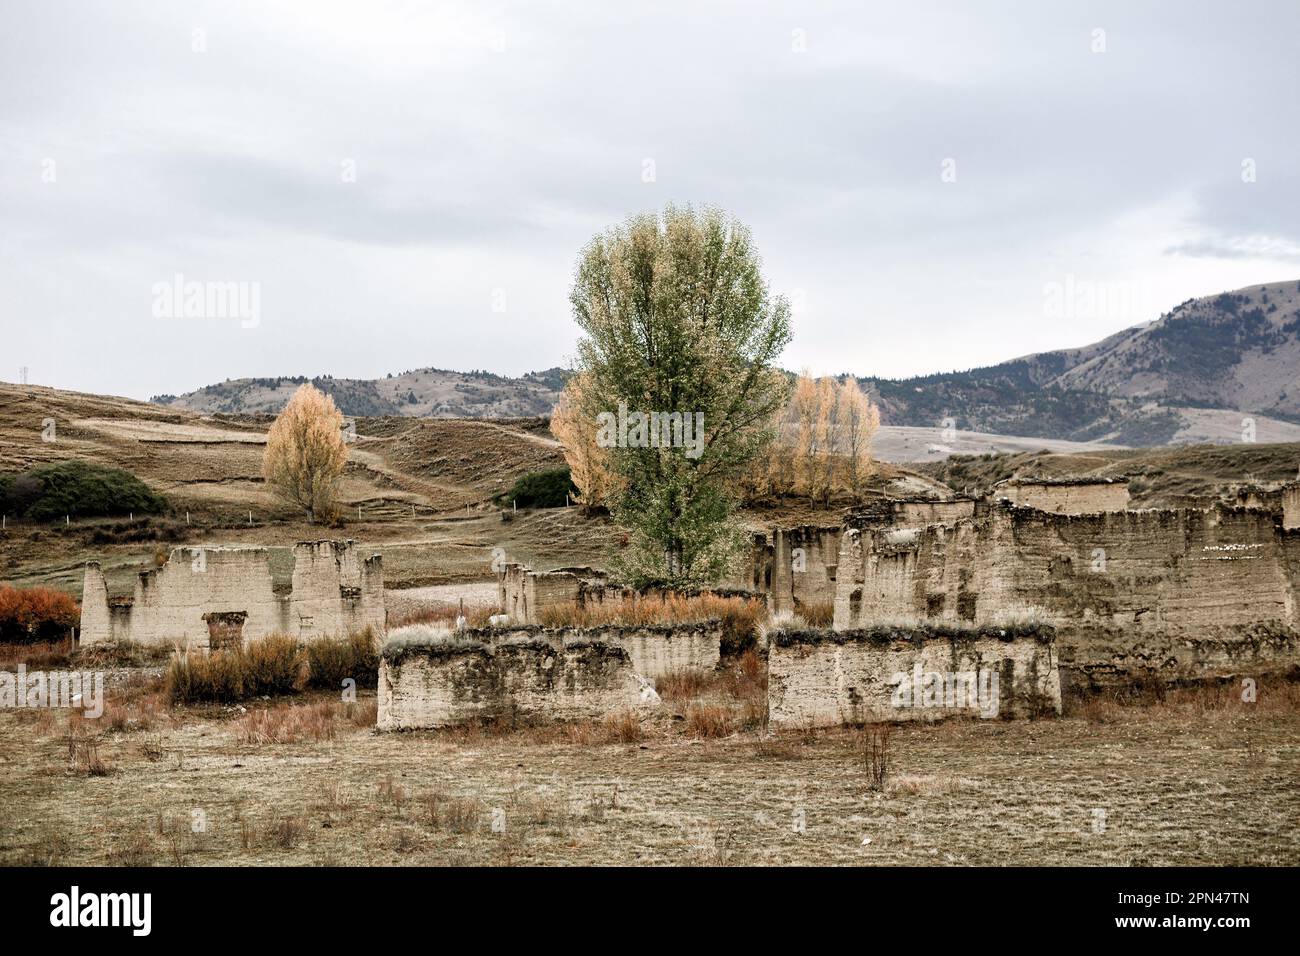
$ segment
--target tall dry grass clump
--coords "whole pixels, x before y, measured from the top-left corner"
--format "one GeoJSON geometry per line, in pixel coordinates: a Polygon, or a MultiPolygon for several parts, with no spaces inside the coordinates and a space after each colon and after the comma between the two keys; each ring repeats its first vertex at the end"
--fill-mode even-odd
{"type": "Polygon", "coordinates": [[[0,644],[0,670],[11,671],[16,670],[18,664],[22,664],[29,670],[67,667],[71,662],[72,653],[69,640],[24,644],[0,644]]]}
{"type": "Polygon", "coordinates": [[[625,709],[610,714],[605,717],[603,723],[603,729],[608,738],[613,742],[626,743],[636,743],[642,741],[643,733],[639,718],[635,711],[630,709],[625,709]]]}
{"type": "Polygon", "coordinates": [[[249,642],[245,646],[209,652],[180,650],[171,659],[164,674],[164,694],[173,704],[230,703],[257,696],[297,695],[309,687],[338,691],[348,677],[355,680],[357,687],[376,687],[380,648],[375,636],[369,628],[342,638],[322,638],[302,644],[289,636],[275,635],[249,642]]]}
{"type": "Polygon", "coordinates": [[[828,628],[832,626],[834,614],[834,602],[814,602],[801,604],[798,609],[798,615],[806,626],[816,628],[828,628]]]}
{"type": "Polygon", "coordinates": [[[696,738],[711,739],[727,737],[733,732],[733,719],[730,709],[726,706],[714,704],[696,704],[688,707],[685,717],[685,730],[688,735],[696,738]]]}
{"type": "Polygon", "coordinates": [[[203,702],[232,703],[243,699],[246,694],[245,670],[241,651],[227,650],[208,653],[180,651],[171,659],[164,674],[164,694],[174,704],[191,704],[203,702]]]}
{"type": "Polygon", "coordinates": [[[387,627],[390,631],[398,628],[417,624],[452,627],[462,612],[468,626],[474,628],[486,627],[491,616],[497,613],[496,607],[482,604],[467,604],[462,608],[458,603],[448,602],[436,602],[423,607],[415,608],[390,616],[387,627]]]}
{"type": "Polygon", "coordinates": [[[268,695],[272,696],[297,693],[306,688],[311,675],[308,655],[295,639],[280,635],[272,635],[262,639],[250,642],[241,650],[245,686],[253,695],[268,695]]]}
{"type": "Polygon", "coordinates": [[[376,688],[379,663],[379,642],[371,629],[367,628],[343,638],[329,638],[312,641],[305,646],[309,667],[309,684],[314,687],[336,690],[342,686],[344,680],[349,678],[355,681],[357,687],[376,688]]]}
{"type": "Polygon", "coordinates": [[[335,739],[337,707],[327,700],[304,706],[281,704],[263,709],[253,710],[242,718],[239,728],[239,738],[242,743],[256,745],[294,743],[304,740],[318,741],[335,739]]]}

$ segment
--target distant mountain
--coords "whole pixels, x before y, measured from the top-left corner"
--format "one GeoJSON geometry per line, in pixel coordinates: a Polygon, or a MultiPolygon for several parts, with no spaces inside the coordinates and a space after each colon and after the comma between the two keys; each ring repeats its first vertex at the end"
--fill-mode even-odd
{"type": "MultiPolygon", "coordinates": [[[[881,408],[883,425],[942,429],[947,419],[960,431],[1067,441],[1143,446],[1205,441],[1242,441],[1243,419],[1252,418],[1258,441],[1300,441],[1300,281],[1272,283],[1187,301],[1152,322],[1124,330],[1089,346],[1030,355],[988,367],[898,380],[870,378],[860,380],[881,408]]],[[[457,372],[429,368],[373,380],[293,377],[230,380],[179,396],[157,396],[152,401],[206,413],[278,413],[297,386],[308,380],[331,395],[346,415],[477,418],[548,415],[558,399],[566,372],[558,367],[512,379],[483,371],[457,372]]]]}
{"type": "Polygon", "coordinates": [[[1244,418],[1254,418],[1259,440],[1294,440],[1300,409],[1300,282],[1288,280],[1186,301],[1153,322],[1126,329],[1090,346],[1031,355],[988,367],[901,380],[863,379],[863,383],[880,405],[884,424],[937,427],[950,417],[957,429],[1013,435],[1148,446],[1177,442],[1240,440],[1244,418]]]}
{"type": "Polygon", "coordinates": [[[459,372],[429,368],[408,371],[374,380],[294,376],[229,380],[178,396],[165,395],[152,397],[151,402],[207,413],[277,413],[301,384],[308,382],[333,397],[340,410],[347,416],[392,416],[469,418],[524,417],[550,414],[563,387],[565,371],[557,367],[512,378],[483,371],[459,372]]]}

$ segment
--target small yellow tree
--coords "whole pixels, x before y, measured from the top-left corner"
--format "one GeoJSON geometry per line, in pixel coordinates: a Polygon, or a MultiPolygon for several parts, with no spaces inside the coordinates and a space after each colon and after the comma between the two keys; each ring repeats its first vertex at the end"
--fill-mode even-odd
{"type": "Polygon", "coordinates": [[[570,468],[571,479],[579,492],[578,501],[587,508],[608,507],[620,481],[610,467],[608,450],[597,445],[597,420],[588,407],[589,381],[587,373],[578,373],[570,377],[552,415],[550,426],[552,432],[564,447],[564,456],[570,468]]]}
{"type": "Polygon", "coordinates": [[[815,379],[805,370],[797,381],[792,402],[795,442],[794,458],[795,462],[794,479],[797,492],[817,500],[828,501],[835,488],[836,480],[835,441],[837,428],[836,413],[836,393],[833,380],[826,378],[815,379]]]}
{"type": "Polygon", "coordinates": [[[263,477],[275,493],[285,500],[306,510],[309,520],[334,514],[339,482],[348,457],[348,448],[342,434],[344,421],[332,398],[309,384],[303,384],[294,394],[269,431],[263,462],[263,477]]]}
{"type": "Polygon", "coordinates": [[[815,378],[805,370],[797,380],[791,400],[785,411],[781,430],[782,440],[770,459],[776,472],[755,475],[750,484],[756,493],[765,482],[768,493],[800,495],[828,504],[834,496],[847,493],[860,498],[872,472],[871,441],[879,427],[879,413],[851,375],[840,381],[830,377],[815,378]]]}
{"type": "Polygon", "coordinates": [[[862,391],[856,378],[847,375],[840,383],[836,391],[837,451],[844,455],[846,468],[845,483],[854,496],[860,498],[865,488],[865,482],[874,469],[871,453],[871,444],[880,424],[879,410],[862,391]]]}

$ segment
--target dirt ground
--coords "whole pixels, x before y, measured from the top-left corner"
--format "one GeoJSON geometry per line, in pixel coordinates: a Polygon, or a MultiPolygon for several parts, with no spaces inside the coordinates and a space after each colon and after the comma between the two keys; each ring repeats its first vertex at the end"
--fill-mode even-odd
{"type": "Polygon", "coordinates": [[[1180,691],[1156,705],[1089,704],[1062,718],[1031,722],[961,721],[893,727],[884,789],[874,789],[864,758],[864,731],[849,729],[764,736],[756,726],[703,729],[695,711],[716,699],[717,688],[666,700],[661,715],[640,722],[397,733],[374,732],[373,695],[347,707],[317,698],[202,710],[144,709],[98,734],[99,776],[70,761],[67,712],[0,711],[0,864],[252,865],[813,864],[861,865],[1189,864],[1296,865],[1300,859],[1300,698],[1295,686],[1262,684],[1257,704],[1242,704],[1227,690],[1180,691]],[[248,728],[267,709],[316,729],[289,743],[258,742],[248,728]]]}

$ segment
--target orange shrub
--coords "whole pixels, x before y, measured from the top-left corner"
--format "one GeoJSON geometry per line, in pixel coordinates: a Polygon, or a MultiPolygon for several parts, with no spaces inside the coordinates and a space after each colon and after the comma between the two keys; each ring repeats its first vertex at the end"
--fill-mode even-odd
{"type": "Polygon", "coordinates": [[[76,627],[80,619],[80,609],[76,602],[64,592],[44,587],[17,589],[10,586],[0,586],[0,643],[22,643],[53,642],[67,637],[71,628],[76,627]]]}

